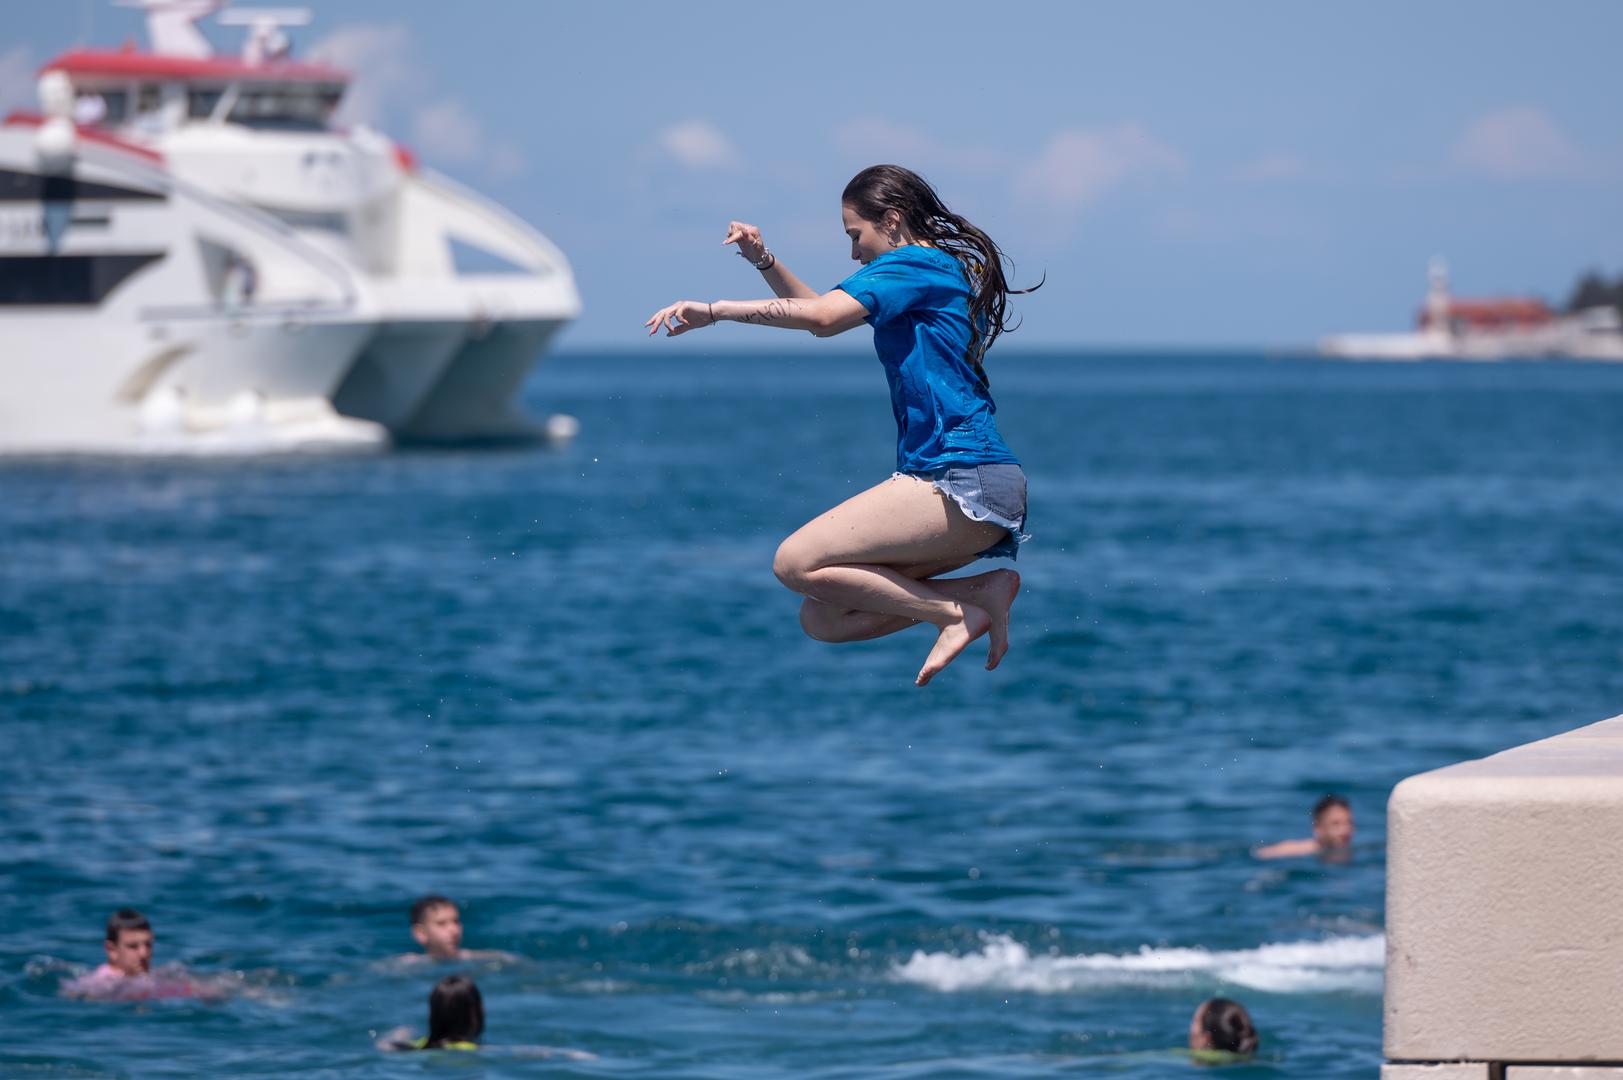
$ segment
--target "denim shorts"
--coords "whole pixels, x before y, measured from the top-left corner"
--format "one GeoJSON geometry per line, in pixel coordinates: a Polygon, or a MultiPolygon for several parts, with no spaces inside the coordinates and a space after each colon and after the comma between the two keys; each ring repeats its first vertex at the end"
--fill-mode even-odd
{"type": "Polygon", "coordinates": [[[1017,557],[1019,545],[1030,539],[1024,529],[1027,518],[1027,481],[1022,469],[1017,463],[952,466],[929,472],[907,474],[931,482],[937,491],[957,504],[968,517],[978,522],[990,522],[1004,527],[1008,531],[1002,540],[978,554],[976,558],[1017,557]]]}

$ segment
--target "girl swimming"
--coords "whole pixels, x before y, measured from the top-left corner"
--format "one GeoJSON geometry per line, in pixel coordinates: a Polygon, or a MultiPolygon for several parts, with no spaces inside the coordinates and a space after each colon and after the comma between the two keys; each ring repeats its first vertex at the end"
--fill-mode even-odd
{"type": "Polygon", "coordinates": [[[1019,575],[1005,568],[963,578],[940,578],[982,557],[1014,556],[1025,538],[1026,482],[1020,463],[997,432],[984,364],[986,352],[1005,328],[1007,298],[1014,293],[1003,274],[1003,253],[983,231],[948,209],[925,179],[898,165],[876,165],[854,176],[842,194],[842,219],[860,269],[822,295],[802,282],[767,249],[756,226],[733,221],[725,239],[765,276],[777,299],[742,301],[679,301],[657,311],[646,323],[650,336],[663,327],[670,337],[724,321],[802,330],[827,338],[868,322],[888,380],[899,436],[896,474],[846,501],[799,528],[777,550],[773,571],[786,586],[804,596],[800,621],[807,635],[825,642],[865,641],[929,622],[939,633],[915,680],[921,687],[983,634],[989,639],[986,669],[995,668],[1007,650],[1009,610],[1019,589],[1019,575]]]}
{"type": "Polygon", "coordinates": [[[1254,1055],[1259,1045],[1259,1037],[1251,1017],[1242,1004],[1226,998],[1210,998],[1200,1004],[1191,1018],[1188,1040],[1190,1050],[1196,1053],[1226,1055],[1230,1057],[1254,1055]]]}
{"type": "Polygon", "coordinates": [[[475,982],[463,975],[451,975],[440,979],[432,989],[429,999],[429,1026],[427,1035],[413,1038],[408,1029],[396,1029],[377,1042],[380,1049],[395,1051],[434,1050],[478,1050],[485,1024],[482,997],[475,982]]]}

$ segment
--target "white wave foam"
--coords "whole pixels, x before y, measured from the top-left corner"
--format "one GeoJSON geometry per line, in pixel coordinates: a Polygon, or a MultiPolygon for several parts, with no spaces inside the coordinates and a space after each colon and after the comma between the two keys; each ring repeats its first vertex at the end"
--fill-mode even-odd
{"type": "Polygon", "coordinates": [[[1027,947],[1005,935],[983,935],[983,949],[965,956],[919,951],[892,970],[895,978],[948,992],[977,989],[991,989],[1054,993],[1125,986],[1177,987],[1219,982],[1276,993],[1340,991],[1381,992],[1385,946],[1384,935],[1334,937],[1318,941],[1266,944],[1252,949],[1217,951],[1200,948],[1142,948],[1130,954],[1033,955],[1027,947]]]}

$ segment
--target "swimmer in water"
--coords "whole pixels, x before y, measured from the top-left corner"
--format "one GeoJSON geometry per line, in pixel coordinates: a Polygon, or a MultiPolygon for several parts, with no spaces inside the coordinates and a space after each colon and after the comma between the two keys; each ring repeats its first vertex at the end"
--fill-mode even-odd
{"type": "Polygon", "coordinates": [[[583,1050],[545,1046],[501,1046],[486,1049],[481,1043],[485,1025],[485,1018],[482,996],[476,984],[465,975],[452,975],[438,980],[430,995],[428,1035],[416,1037],[408,1027],[397,1028],[378,1039],[376,1046],[383,1051],[416,1051],[425,1050],[480,1051],[510,1057],[539,1058],[558,1058],[576,1061],[596,1061],[597,1055],[583,1050]]]}
{"type": "Polygon", "coordinates": [[[728,321],[834,336],[868,323],[889,384],[899,436],[896,474],[810,521],[785,540],[776,553],[773,571],[784,585],[803,596],[800,625],[815,640],[837,643],[874,639],[926,622],[938,635],[914,682],[923,687],[977,638],[988,637],[987,669],[995,668],[1007,651],[1009,614],[1021,581],[1012,569],[1000,569],[962,578],[940,577],[982,558],[1013,557],[1026,537],[1026,479],[1018,459],[998,434],[984,361],[988,349],[1005,329],[1008,296],[1029,291],[1010,288],[1003,271],[1004,254],[986,233],[948,209],[925,179],[898,165],[875,165],[854,177],[842,192],[842,219],[858,270],[825,294],[806,285],[768,250],[756,226],[734,221],[723,240],[760,271],[778,299],[678,301],[655,312],[645,324],[651,336],[663,327],[669,337],[728,321]]]}
{"type": "Polygon", "coordinates": [[[1192,1015],[1188,1036],[1188,1047],[1198,1060],[1215,1063],[1254,1054],[1259,1044],[1258,1034],[1246,1009],[1237,1002],[1224,998],[1211,998],[1201,1003],[1192,1015]]]}
{"type": "Polygon", "coordinates": [[[439,979],[430,994],[428,1035],[412,1039],[409,1030],[398,1029],[379,1041],[379,1048],[387,1050],[478,1050],[485,1024],[482,997],[476,984],[466,976],[454,975],[439,979]]]}
{"type": "Polygon", "coordinates": [[[439,895],[426,895],[414,902],[410,910],[411,934],[424,951],[420,954],[409,954],[406,959],[413,961],[506,961],[516,959],[512,954],[491,950],[482,951],[462,949],[463,928],[457,904],[449,898],[439,895]]]}
{"type": "Polygon", "coordinates": [[[1271,859],[1316,856],[1332,859],[1345,859],[1349,854],[1355,830],[1353,815],[1348,801],[1340,795],[1326,794],[1314,806],[1312,812],[1312,837],[1283,841],[1255,849],[1253,855],[1260,859],[1271,859]]]}
{"type": "Polygon", "coordinates": [[[136,909],[123,908],[114,912],[107,920],[104,938],[105,962],[93,971],[66,984],[62,993],[72,997],[130,999],[137,998],[193,996],[190,981],[182,977],[158,978],[151,973],[155,934],[148,919],[136,909]]]}

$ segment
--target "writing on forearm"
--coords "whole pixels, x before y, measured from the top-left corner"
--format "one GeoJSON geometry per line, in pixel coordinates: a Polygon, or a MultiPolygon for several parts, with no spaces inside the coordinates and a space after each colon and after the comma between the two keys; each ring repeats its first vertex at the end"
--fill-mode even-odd
{"type": "Polygon", "coordinates": [[[808,330],[816,333],[825,325],[820,297],[814,296],[806,299],[785,297],[773,299],[738,301],[726,300],[716,301],[710,305],[714,319],[792,330],[808,330]]]}
{"type": "Polygon", "coordinates": [[[778,322],[798,313],[798,306],[783,300],[773,300],[760,303],[756,310],[740,313],[737,320],[745,323],[762,324],[778,322]]]}

